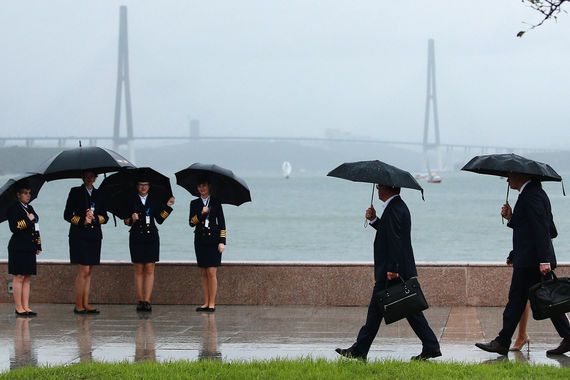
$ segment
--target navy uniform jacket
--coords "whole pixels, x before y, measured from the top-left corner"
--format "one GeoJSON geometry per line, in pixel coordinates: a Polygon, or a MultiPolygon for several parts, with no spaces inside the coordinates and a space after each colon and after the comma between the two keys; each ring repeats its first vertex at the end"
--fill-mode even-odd
{"type": "Polygon", "coordinates": [[[9,242],[8,249],[12,251],[19,251],[36,252],[37,250],[41,250],[41,240],[38,233],[35,230],[35,223],[39,221],[39,217],[34,210],[31,205],[28,204],[26,213],[23,205],[18,201],[17,201],[7,210],[9,225],[12,235],[9,242]],[[33,213],[35,217],[35,221],[30,221],[27,215],[27,213],[33,213]]]}
{"type": "Polygon", "coordinates": [[[68,197],[64,213],[64,219],[70,223],[69,237],[84,240],[98,240],[102,239],[101,225],[107,223],[108,219],[107,213],[104,207],[102,196],[94,187],[90,197],[84,185],[80,186],[71,188],[68,197]],[[86,210],[94,205],[94,218],[92,223],[84,226],[86,210]]]}
{"type": "Polygon", "coordinates": [[[520,194],[514,208],[512,216],[507,226],[513,229],[513,251],[511,257],[513,267],[522,268],[538,267],[539,263],[550,263],[553,269],[557,264],[554,250],[552,240],[557,234],[552,215],[550,202],[548,197],[542,188],[540,183],[532,181],[526,185],[520,194]]]}
{"type": "Polygon", "coordinates": [[[374,259],[375,281],[382,284],[387,281],[387,272],[391,272],[398,273],[405,280],[417,276],[417,272],[411,242],[411,217],[408,208],[400,196],[396,196],[389,202],[381,216],[371,225],[377,230],[374,242],[374,259]]]}
{"type": "Polygon", "coordinates": [[[139,220],[133,223],[132,219],[130,217],[124,220],[124,223],[131,226],[130,232],[133,237],[140,235],[155,235],[158,233],[158,229],[155,223],[162,224],[172,211],[173,209],[169,206],[155,198],[149,193],[144,206],[138,194],[134,196],[130,210],[130,214],[137,213],[139,214],[139,220]],[[146,225],[146,216],[150,215],[150,224],[146,225]]]}
{"type": "Polygon", "coordinates": [[[210,211],[208,215],[202,215],[203,202],[201,198],[191,201],[190,208],[189,223],[191,227],[195,227],[195,243],[201,245],[216,245],[220,243],[226,244],[226,228],[224,216],[221,203],[214,198],[210,198],[209,207],[210,211]],[[207,216],[209,220],[209,227],[205,228],[205,223],[207,216]]]}

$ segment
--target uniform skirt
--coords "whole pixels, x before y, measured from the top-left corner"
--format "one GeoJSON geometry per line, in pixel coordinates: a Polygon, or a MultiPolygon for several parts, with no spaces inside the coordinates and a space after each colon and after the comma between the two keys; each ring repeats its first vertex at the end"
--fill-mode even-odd
{"type": "Polygon", "coordinates": [[[91,265],[100,265],[101,247],[102,239],[95,239],[89,240],[74,238],[69,238],[70,256],[70,261],[72,264],[91,265]]]}
{"type": "Polygon", "coordinates": [[[217,267],[221,266],[221,258],[222,254],[218,250],[218,245],[210,245],[212,244],[205,245],[194,243],[195,250],[197,262],[198,267],[204,268],[211,267],[217,267]]]}
{"type": "Polygon", "coordinates": [[[159,261],[160,242],[158,233],[146,235],[137,233],[129,233],[129,246],[132,263],[138,263],[142,264],[147,263],[154,263],[159,261]]]}
{"type": "Polygon", "coordinates": [[[14,275],[36,275],[36,267],[37,269],[36,260],[36,252],[28,250],[19,250],[9,249],[8,256],[8,273],[14,275]]]}

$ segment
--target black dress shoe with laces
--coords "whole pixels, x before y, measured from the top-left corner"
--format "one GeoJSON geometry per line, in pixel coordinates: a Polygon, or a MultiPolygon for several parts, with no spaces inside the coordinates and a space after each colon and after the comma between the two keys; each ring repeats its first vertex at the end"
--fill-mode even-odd
{"type": "Polygon", "coordinates": [[[570,352],[570,339],[563,339],[563,340],[557,348],[550,350],[547,351],[547,355],[562,355],[566,353],[566,352],[570,352]]]}
{"type": "Polygon", "coordinates": [[[441,351],[437,350],[439,351],[422,351],[419,355],[411,357],[411,360],[426,360],[442,356],[441,351]]]}
{"type": "Polygon", "coordinates": [[[357,353],[352,347],[347,349],[336,348],[335,350],[338,354],[347,358],[360,360],[365,361],[367,360],[367,356],[363,354],[357,353]]]}
{"type": "Polygon", "coordinates": [[[497,353],[501,355],[507,356],[509,351],[509,348],[502,345],[498,342],[495,340],[490,341],[492,342],[486,343],[476,343],[475,346],[483,350],[488,352],[497,353]]]}

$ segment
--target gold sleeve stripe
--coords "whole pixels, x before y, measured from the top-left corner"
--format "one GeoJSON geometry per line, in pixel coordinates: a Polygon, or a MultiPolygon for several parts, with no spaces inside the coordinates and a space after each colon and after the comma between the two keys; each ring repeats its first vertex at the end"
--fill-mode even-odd
{"type": "Polygon", "coordinates": [[[220,237],[224,238],[227,237],[227,233],[226,230],[221,230],[220,233],[220,237]]]}
{"type": "Polygon", "coordinates": [[[98,215],[98,219],[100,224],[104,224],[105,223],[105,219],[102,215],[98,215]]]}
{"type": "Polygon", "coordinates": [[[191,218],[191,223],[194,224],[198,224],[199,222],[199,220],[197,216],[196,215],[191,218]]]}
{"type": "Polygon", "coordinates": [[[170,214],[166,211],[162,211],[160,214],[160,216],[164,219],[166,219],[169,215],[170,214]]]}
{"type": "Polygon", "coordinates": [[[75,225],[77,225],[78,224],[80,220],[80,216],[75,216],[71,218],[71,223],[75,225]]]}
{"type": "Polygon", "coordinates": [[[25,220],[22,219],[22,220],[17,221],[17,228],[22,230],[27,228],[27,224],[25,220]]]}

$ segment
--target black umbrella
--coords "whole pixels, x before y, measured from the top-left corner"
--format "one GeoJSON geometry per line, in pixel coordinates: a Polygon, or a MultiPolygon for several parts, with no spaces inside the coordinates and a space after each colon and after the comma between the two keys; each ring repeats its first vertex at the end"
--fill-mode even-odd
{"type": "Polygon", "coordinates": [[[57,154],[43,163],[36,172],[43,174],[48,181],[70,178],[81,178],[85,170],[89,170],[98,174],[103,173],[117,171],[122,168],[134,167],[134,165],[117,153],[108,149],[97,147],[81,147],[63,151],[57,154]]]}
{"type": "MultiPolygon", "coordinates": [[[[505,177],[514,173],[526,175],[537,181],[554,181],[561,182],[562,178],[550,165],[540,162],[528,159],[513,153],[508,154],[495,154],[476,156],[469,161],[461,170],[468,171],[480,174],[484,174],[505,177]]],[[[509,189],[508,183],[507,186],[506,203],[508,203],[509,189]]],[[[563,194],[565,195],[564,187],[562,183],[563,194]]]]}
{"type": "MultiPolygon", "coordinates": [[[[423,189],[412,175],[408,172],[378,160],[372,161],[361,161],[342,164],[328,173],[327,176],[335,177],[349,180],[357,182],[361,182],[384,185],[394,187],[401,187],[420,190],[423,198],[423,189]]],[[[374,189],[373,187],[372,198],[374,194],[374,189]]]]}
{"type": "Polygon", "coordinates": [[[202,179],[207,179],[211,186],[211,195],[224,204],[230,204],[238,206],[246,202],[252,201],[249,189],[245,181],[237,176],[230,170],[211,164],[194,163],[187,168],[175,173],[178,185],[184,188],[195,196],[200,196],[197,190],[197,186],[202,179]]]}
{"type": "Polygon", "coordinates": [[[149,182],[150,186],[149,194],[151,194],[160,200],[166,203],[173,195],[170,183],[170,179],[166,176],[149,167],[143,167],[141,168],[131,168],[123,169],[115,173],[104,179],[99,188],[103,195],[105,202],[106,209],[118,217],[122,219],[129,217],[130,213],[130,203],[135,195],[137,194],[136,185],[139,181],[149,182]]]}
{"type": "Polygon", "coordinates": [[[4,222],[7,218],[7,209],[17,200],[16,196],[16,192],[21,183],[24,182],[30,187],[31,193],[31,198],[30,202],[36,198],[41,188],[45,182],[43,175],[36,173],[26,173],[10,179],[0,188],[0,223],[4,222]]]}
{"type": "Polygon", "coordinates": [[[562,181],[561,177],[552,167],[547,164],[536,161],[511,153],[512,154],[496,154],[476,156],[469,161],[461,170],[470,171],[476,173],[507,177],[510,173],[515,173],[527,175],[536,180],[541,181],[562,181]]]}

